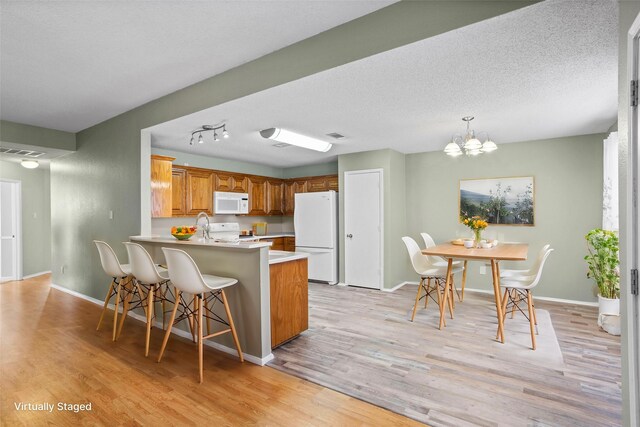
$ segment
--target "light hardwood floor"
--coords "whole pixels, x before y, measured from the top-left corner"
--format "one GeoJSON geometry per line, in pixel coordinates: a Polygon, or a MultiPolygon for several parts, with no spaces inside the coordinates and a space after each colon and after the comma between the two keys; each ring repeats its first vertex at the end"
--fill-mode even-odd
{"type": "Polygon", "coordinates": [[[112,343],[110,326],[111,312],[105,317],[106,322],[99,332],[95,330],[101,307],[49,287],[49,276],[41,276],[35,279],[0,284],[0,424],[9,426],[68,425],[275,425],[279,426],[332,425],[417,425],[415,421],[345,395],[266,367],[260,367],[246,362],[242,365],[235,359],[205,347],[204,384],[197,384],[197,352],[195,344],[173,335],[161,364],[154,362],[162,339],[162,330],[152,330],[151,353],[149,359],[143,356],[145,329],[142,323],[130,319],[118,342],[112,343]],[[92,412],[59,412],[16,411],[14,404],[21,402],[32,403],[92,403],[92,412]]]}
{"type": "MultiPolygon", "coordinates": [[[[427,310],[419,309],[414,323],[408,322],[416,291],[416,286],[406,286],[392,293],[357,288],[309,284],[310,329],[297,338],[274,351],[275,359],[269,364],[282,370],[435,426],[495,425],[516,426],[534,425],[555,426],[613,426],[621,424],[621,374],[620,339],[600,331],[596,324],[597,308],[536,301],[536,309],[548,310],[565,363],[551,367],[542,363],[531,363],[508,353],[507,344],[495,343],[496,325],[495,308],[492,295],[465,292],[465,302],[456,303],[455,319],[447,321],[447,327],[440,331],[437,327],[439,318],[435,304],[431,301],[427,310]]],[[[520,314],[506,322],[524,322],[525,339],[519,354],[529,351],[528,323],[520,314]]],[[[509,344],[510,335],[507,328],[506,339],[509,344]]]]}

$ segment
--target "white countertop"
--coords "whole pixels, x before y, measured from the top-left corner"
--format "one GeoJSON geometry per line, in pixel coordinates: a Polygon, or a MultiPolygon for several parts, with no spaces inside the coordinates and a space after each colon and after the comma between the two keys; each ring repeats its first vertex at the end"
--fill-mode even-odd
{"type": "Polygon", "coordinates": [[[286,262],[295,260],[299,259],[308,258],[309,254],[301,252],[294,252],[275,250],[269,250],[269,265],[273,264],[286,262]]]}
{"type": "Polygon", "coordinates": [[[271,246],[271,242],[259,242],[255,241],[232,243],[227,243],[215,242],[212,240],[203,240],[202,238],[194,236],[187,240],[179,240],[171,236],[162,236],[157,235],[153,236],[130,236],[129,239],[133,241],[138,241],[154,243],[162,243],[182,245],[202,246],[206,246],[223,248],[246,249],[254,249],[271,246]]]}

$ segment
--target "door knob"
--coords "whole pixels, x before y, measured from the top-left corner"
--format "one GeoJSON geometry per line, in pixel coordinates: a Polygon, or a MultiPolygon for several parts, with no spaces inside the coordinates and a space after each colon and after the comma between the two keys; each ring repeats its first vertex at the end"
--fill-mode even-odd
{"type": "Polygon", "coordinates": [[[351,238],[354,236],[351,234],[347,234],[346,238],[347,236],[347,238],[351,238]]]}

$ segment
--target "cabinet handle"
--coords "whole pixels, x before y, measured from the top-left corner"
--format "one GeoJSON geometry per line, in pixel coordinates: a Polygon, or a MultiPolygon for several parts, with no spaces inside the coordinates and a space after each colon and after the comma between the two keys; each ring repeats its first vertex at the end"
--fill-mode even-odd
{"type": "Polygon", "coordinates": [[[347,236],[347,238],[351,238],[354,236],[351,234],[347,234],[346,238],[347,236]]]}

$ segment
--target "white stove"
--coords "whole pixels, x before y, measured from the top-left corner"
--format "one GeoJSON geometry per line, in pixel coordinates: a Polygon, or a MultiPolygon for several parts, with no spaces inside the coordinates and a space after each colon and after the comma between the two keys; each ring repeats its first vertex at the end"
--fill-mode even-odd
{"type": "Polygon", "coordinates": [[[240,233],[240,227],[238,223],[213,223],[209,225],[209,231],[210,237],[214,242],[235,243],[240,241],[239,237],[240,233]]]}

